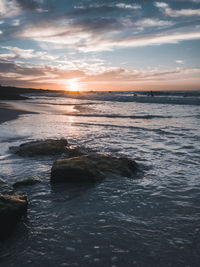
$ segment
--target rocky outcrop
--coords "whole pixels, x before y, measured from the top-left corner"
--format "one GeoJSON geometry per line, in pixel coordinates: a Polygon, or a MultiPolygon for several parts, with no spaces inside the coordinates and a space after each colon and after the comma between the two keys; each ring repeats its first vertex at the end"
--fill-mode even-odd
{"type": "Polygon", "coordinates": [[[108,174],[112,174],[120,176],[129,177],[133,177],[138,170],[138,166],[136,162],[130,159],[123,157],[115,157],[107,155],[95,154],[89,154],[91,155],[86,155],[78,157],[60,159],[54,162],[51,171],[51,183],[62,182],[95,182],[101,179],[106,177],[108,174]]]}
{"type": "Polygon", "coordinates": [[[46,140],[41,140],[37,141],[29,142],[22,144],[18,147],[11,147],[10,149],[14,152],[20,156],[26,157],[40,156],[44,156],[55,155],[63,153],[67,151],[65,147],[69,144],[68,143],[66,139],[58,139],[60,140],[52,139],[48,139],[46,140]]]}
{"type": "Polygon", "coordinates": [[[66,150],[65,155],[66,153],[66,158],[76,157],[80,156],[85,155],[91,152],[90,150],[85,148],[85,147],[76,146],[72,145],[70,145],[66,147],[66,150]]]}
{"type": "Polygon", "coordinates": [[[11,147],[10,150],[20,156],[24,157],[45,156],[58,155],[64,153],[66,154],[66,157],[70,157],[79,156],[85,154],[86,154],[86,150],[83,148],[77,146],[73,146],[69,145],[67,140],[65,139],[49,139],[45,140],[42,140],[24,143],[17,147],[11,147]]]}
{"type": "Polygon", "coordinates": [[[0,195],[0,238],[4,238],[5,236],[9,234],[9,233],[18,221],[22,215],[26,212],[28,203],[25,195],[0,195]]]}
{"type": "Polygon", "coordinates": [[[14,186],[12,187],[16,188],[22,186],[29,186],[34,185],[40,182],[41,181],[37,178],[33,177],[25,179],[24,180],[18,181],[12,185],[14,186]]]}

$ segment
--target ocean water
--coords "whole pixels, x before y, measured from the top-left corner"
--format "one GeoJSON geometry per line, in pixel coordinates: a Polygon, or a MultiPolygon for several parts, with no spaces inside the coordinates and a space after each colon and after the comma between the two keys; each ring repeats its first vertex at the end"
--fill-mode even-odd
{"type": "Polygon", "coordinates": [[[33,186],[20,187],[20,191],[27,192],[29,203],[27,215],[22,219],[13,233],[7,240],[0,243],[0,266],[18,267],[31,266],[99,266],[103,267],[140,266],[199,266],[200,258],[200,92],[194,92],[189,94],[181,93],[163,93],[152,97],[144,94],[135,96],[131,93],[92,93],[76,95],[31,95],[29,100],[13,102],[17,107],[38,113],[21,115],[18,119],[0,124],[0,176],[10,184],[29,177],[38,177],[42,182],[33,186]],[[51,165],[57,157],[21,158],[11,153],[9,147],[37,139],[56,138],[65,137],[71,144],[85,146],[97,152],[127,156],[136,160],[140,166],[142,172],[134,179],[108,177],[100,183],[93,185],[50,185],[49,181],[51,165]]]}

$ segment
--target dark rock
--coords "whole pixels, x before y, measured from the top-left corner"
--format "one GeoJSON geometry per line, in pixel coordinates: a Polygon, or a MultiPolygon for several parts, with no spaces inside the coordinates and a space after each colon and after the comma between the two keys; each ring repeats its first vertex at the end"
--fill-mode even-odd
{"type": "Polygon", "coordinates": [[[9,234],[9,233],[16,224],[22,215],[26,212],[28,203],[25,195],[0,195],[0,238],[4,238],[5,236],[9,234]]]}
{"type": "Polygon", "coordinates": [[[109,174],[112,174],[120,176],[131,177],[134,175],[139,168],[136,162],[130,159],[123,157],[115,157],[106,155],[96,154],[89,154],[91,155],[86,155],[78,157],[63,159],[56,160],[53,165],[51,171],[51,183],[60,182],[95,182],[104,178],[109,174]]]}
{"type": "Polygon", "coordinates": [[[46,140],[42,140],[31,142],[24,143],[17,147],[13,147],[9,148],[15,153],[20,156],[26,157],[41,156],[46,156],[57,155],[65,153],[66,158],[67,157],[75,157],[87,154],[88,152],[89,151],[82,147],[69,145],[66,139],[58,139],[60,140],[52,139],[48,139],[46,140]]]}
{"type": "Polygon", "coordinates": [[[22,144],[18,147],[11,147],[10,149],[20,156],[26,157],[26,156],[30,157],[37,156],[44,156],[55,155],[67,152],[67,148],[65,147],[69,144],[68,143],[66,139],[58,139],[60,140],[52,139],[46,139],[48,140],[43,140],[30,142],[22,144]]]}
{"type": "Polygon", "coordinates": [[[91,152],[90,150],[83,147],[71,145],[70,145],[66,147],[67,150],[65,154],[67,155],[65,156],[69,158],[73,157],[77,157],[80,156],[85,155],[91,152]]]}
{"type": "Polygon", "coordinates": [[[29,186],[34,185],[40,182],[41,181],[37,178],[33,178],[35,177],[31,178],[28,178],[24,180],[19,181],[13,184],[14,189],[15,188],[21,186],[29,186]]]}

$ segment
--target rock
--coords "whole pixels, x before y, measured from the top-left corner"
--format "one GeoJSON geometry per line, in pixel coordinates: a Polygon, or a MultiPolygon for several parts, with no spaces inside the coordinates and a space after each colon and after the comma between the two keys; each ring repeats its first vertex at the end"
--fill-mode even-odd
{"type": "Polygon", "coordinates": [[[69,145],[67,140],[65,139],[58,139],[60,140],[52,139],[48,139],[46,140],[41,140],[37,141],[29,142],[22,144],[18,147],[11,147],[10,149],[15,153],[20,156],[25,157],[41,156],[45,156],[58,155],[64,153],[66,154],[66,157],[70,157],[79,156],[87,153],[85,149],[77,146],[73,146],[69,145]]]}
{"type": "Polygon", "coordinates": [[[63,139],[55,140],[57,139],[48,139],[46,140],[41,140],[37,141],[29,142],[22,144],[18,147],[11,147],[10,149],[20,156],[24,156],[24,157],[28,156],[29,157],[38,156],[42,156],[55,155],[63,153],[67,151],[66,148],[66,147],[68,144],[67,140],[63,139]]]}
{"type": "Polygon", "coordinates": [[[14,189],[15,188],[21,186],[28,186],[35,185],[35,184],[40,182],[41,181],[37,178],[33,178],[35,177],[31,178],[28,178],[24,180],[19,181],[13,184],[14,189]]]}
{"type": "Polygon", "coordinates": [[[51,172],[51,183],[62,182],[95,182],[101,179],[106,177],[108,174],[112,174],[120,176],[131,177],[135,174],[138,169],[138,166],[136,162],[130,159],[123,157],[115,157],[106,155],[96,154],[89,154],[91,155],[86,155],[78,157],[61,159],[55,161],[52,167],[51,172]]]}
{"type": "Polygon", "coordinates": [[[25,195],[0,195],[0,238],[4,238],[12,229],[18,221],[22,215],[26,212],[28,203],[25,195]]]}
{"type": "Polygon", "coordinates": [[[70,158],[72,157],[76,157],[80,156],[85,155],[91,152],[90,150],[83,147],[71,145],[70,145],[66,147],[67,151],[66,152],[66,157],[70,158]]]}

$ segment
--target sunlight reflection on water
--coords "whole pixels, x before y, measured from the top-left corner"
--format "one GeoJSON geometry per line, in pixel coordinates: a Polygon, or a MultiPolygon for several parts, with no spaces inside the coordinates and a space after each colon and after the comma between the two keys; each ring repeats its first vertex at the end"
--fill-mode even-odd
{"type": "MultiPolygon", "coordinates": [[[[197,116],[199,109],[195,106],[183,106],[131,103],[104,102],[100,101],[98,105],[86,104],[86,100],[55,99],[56,104],[63,103],[59,106],[49,104],[49,99],[42,98],[43,102],[48,101],[39,114],[24,114],[18,119],[0,125],[1,155],[0,159],[1,167],[1,176],[11,183],[32,176],[38,176],[42,182],[31,187],[23,187],[21,191],[26,191],[29,199],[29,207],[27,217],[22,220],[13,236],[8,240],[4,242],[0,255],[2,266],[35,266],[39,264],[54,266],[177,266],[198,266],[199,261],[200,227],[199,229],[200,213],[199,199],[200,195],[198,163],[200,159],[199,154],[199,140],[200,129],[197,116]],[[18,145],[29,140],[55,138],[66,137],[70,143],[87,146],[102,153],[112,153],[116,155],[125,155],[136,159],[144,171],[142,178],[138,180],[108,177],[102,183],[91,186],[81,185],[77,187],[69,186],[50,186],[49,181],[50,169],[56,157],[32,158],[23,159],[11,154],[8,147],[18,145]],[[74,108],[78,104],[84,104],[82,108],[74,108]],[[74,116],[77,112],[86,115],[82,116],[74,116]],[[151,114],[152,118],[140,117],[151,114]],[[72,113],[73,117],[62,113],[72,113]],[[135,115],[135,119],[127,117],[135,115]],[[105,116],[112,113],[113,117],[105,116]],[[63,105],[65,100],[69,105],[63,105]],[[96,117],[87,114],[97,115],[96,117]]],[[[34,110],[38,110],[43,104],[37,105],[36,100],[31,104],[24,104],[34,110]]]]}

